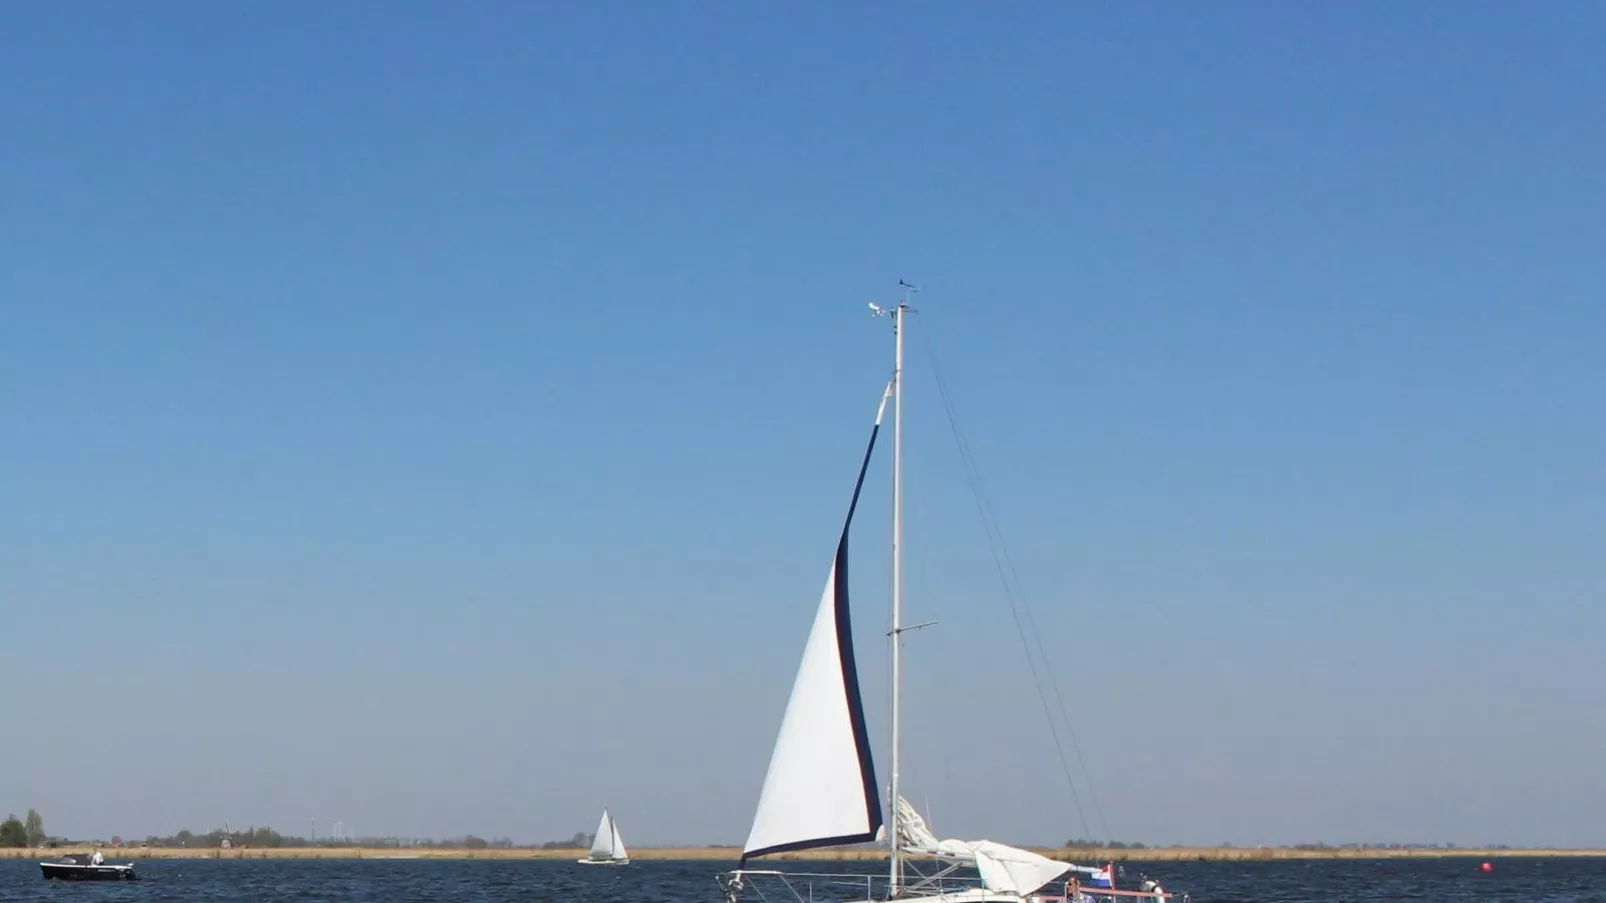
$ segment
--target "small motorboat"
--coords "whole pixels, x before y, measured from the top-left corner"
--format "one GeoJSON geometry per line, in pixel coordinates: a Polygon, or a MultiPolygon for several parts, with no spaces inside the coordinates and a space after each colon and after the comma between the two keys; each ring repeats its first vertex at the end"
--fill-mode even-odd
{"type": "Polygon", "coordinates": [[[136,876],[133,864],[114,864],[106,863],[94,864],[90,857],[67,855],[56,861],[39,863],[46,880],[95,880],[104,881],[135,880],[136,876]]]}

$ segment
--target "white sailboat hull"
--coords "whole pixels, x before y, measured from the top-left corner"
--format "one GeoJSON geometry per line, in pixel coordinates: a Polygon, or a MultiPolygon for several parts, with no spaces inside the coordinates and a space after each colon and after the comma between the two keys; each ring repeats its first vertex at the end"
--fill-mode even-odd
{"type": "Polygon", "coordinates": [[[595,865],[609,865],[618,866],[631,864],[629,858],[617,859],[602,859],[582,858],[577,860],[578,864],[595,865]]]}
{"type": "MultiPolygon", "coordinates": [[[[1077,903],[1074,899],[1066,896],[1060,891],[1047,888],[1037,893],[1027,894],[993,891],[980,887],[935,894],[905,894],[897,897],[897,903],[1077,903]]],[[[1152,894],[1133,891],[1113,892],[1109,889],[1083,888],[1079,892],[1084,903],[1115,903],[1119,899],[1136,899],[1158,903],[1170,900],[1172,895],[1166,894],[1160,898],[1152,894]]],[[[860,898],[842,903],[889,903],[885,899],[873,900],[860,898]]]]}
{"type": "MultiPolygon", "coordinates": [[[[983,888],[977,888],[936,894],[906,894],[896,898],[901,903],[1039,903],[1039,895],[1023,895],[990,891],[983,888]]],[[[842,903],[889,903],[885,899],[877,900],[859,899],[846,901],[842,903]]]]}
{"type": "MultiPolygon", "coordinates": [[[[756,892],[753,898],[778,903],[888,903],[886,876],[855,873],[825,873],[764,870],[737,870],[725,880],[727,903],[740,902],[742,890],[750,887],[756,892]]],[[[1061,894],[1061,885],[1055,884],[1030,893],[983,886],[973,878],[954,876],[941,879],[923,879],[910,875],[917,883],[912,887],[905,887],[890,903],[1070,903],[1061,894]]]]}

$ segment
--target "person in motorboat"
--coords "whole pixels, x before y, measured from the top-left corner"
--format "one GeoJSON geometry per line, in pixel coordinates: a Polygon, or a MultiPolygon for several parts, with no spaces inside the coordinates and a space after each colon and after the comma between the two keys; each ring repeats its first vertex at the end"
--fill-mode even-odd
{"type": "Polygon", "coordinates": [[[104,857],[102,852],[97,846],[90,860],[90,865],[95,866],[101,866],[104,862],[104,857]]]}

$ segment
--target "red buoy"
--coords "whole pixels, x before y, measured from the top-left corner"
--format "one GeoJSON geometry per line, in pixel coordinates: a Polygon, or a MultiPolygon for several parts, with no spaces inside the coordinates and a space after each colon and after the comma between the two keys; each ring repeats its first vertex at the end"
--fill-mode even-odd
{"type": "Polygon", "coordinates": [[[1488,861],[1484,861],[1481,866],[1481,871],[1487,873],[1492,872],[1493,868],[1492,864],[1488,861]]]}

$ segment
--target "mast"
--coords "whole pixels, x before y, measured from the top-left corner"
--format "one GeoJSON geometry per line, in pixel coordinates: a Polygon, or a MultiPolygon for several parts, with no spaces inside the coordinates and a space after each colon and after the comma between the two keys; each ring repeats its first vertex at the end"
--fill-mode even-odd
{"type": "Polygon", "coordinates": [[[900,767],[902,671],[901,667],[903,584],[903,492],[902,479],[903,457],[903,409],[904,316],[910,310],[909,297],[917,288],[900,280],[905,295],[893,311],[892,320],[895,338],[893,474],[891,643],[891,711],[890,716],[891,754],[889,850],[890,869],[889,898],[896,898],[902,891],[902,859],[899,835],[900,815],[900,767]]]}

